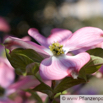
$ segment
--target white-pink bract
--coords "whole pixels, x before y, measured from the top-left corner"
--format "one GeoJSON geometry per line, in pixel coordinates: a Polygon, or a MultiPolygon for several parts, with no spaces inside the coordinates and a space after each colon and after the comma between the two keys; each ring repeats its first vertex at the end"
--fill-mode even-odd
{"type": "Polygon", "coordinates": [[[74,78],[77,78],[79,70],[90,60],[90,55],[84,51],[86,51],[86,50],[98,47],[98,43],[100,45],[103,41],[102,35],[103,37],[103,32],[101,29],[93,27],[85,27],[78,30],[74,33],[72,35],[72,32],[68,30],[56,28],[51,31],[51,35],[47,38],[46,38],[39,33],[37,29],[33,28],[29,29],[28,34],[33,37],[40,45],[37,44],[30,41],[22,41],[21,39],[13,37],[10,37],[5,40],[5,45],[9,50],[13,50],[13,49],[18,47],[34,49],[37,52],[44,57],[44,60],[40,63],[40,67],[39,71],[42,78],[46,80],[59,80],[67,76],[70,76],[74,78]],[[64,46],[63,47],[64,54],[58,56],[52,55],[54,54],[50,51],[49,46],[54,43],[55,42],[61,43],[59,44],[64,46]],[[83,52],[73,56],[69,56],[68,53],[69,51],[80,50],[83,52]]]}
{"type": "Polygon", "coordinates": [[[0,86],[4,88],[6,88],[13,82],[15,77],[14,70],[11,66],[12,65],[7,65],[10,63],[4,58],[0,57],[0,86]]]}
{"type": "Polygon", "coordinates": [[[13,67],[12,67],[7,59],[2,56],[3,51],[4,53],[4,48],[1,44],[0,46],[0,52],[1,50],[0,54],[1,52],[0,57],[0,85],[1,87],[6,89],[9,85],[13,83],[15,76],[13,67]]]}

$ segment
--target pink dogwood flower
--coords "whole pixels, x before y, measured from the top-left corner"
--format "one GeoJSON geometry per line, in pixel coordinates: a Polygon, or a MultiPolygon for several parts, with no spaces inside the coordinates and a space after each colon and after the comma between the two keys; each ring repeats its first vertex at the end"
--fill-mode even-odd
{"type": "MultiPolygon", "coordinates": [[[[18,92],[30,88],[30,87],[34,87],[40,84],[41,83],[33,78],[32,76],[27,76],[27,77],[24,77],[15,83],[10,84],[7,88],[4,88],[5,89],[5,92],[4,95],[2,97],[0,97],[0,103],[17,103],[16,101],[12,101],[12,100],[10,100],[8,97],[10,94],[17,92],[18,93],[18,92]]],[[[19,103],[19,102],[18,102],[19,103]]]]}
{"type": "Polygon", "coordinates": [[[72,76],[70,77],[76,78],[78,77],[78,73],[81,68],[90,60],[90,56],[88,53],[84,52],[78,54],[74,56],[70,56],[69,57],[68,52],[80,49],[84,51],[88,50],[89,49],[97,47],[97,45],[103,42],[103,37],[102,39],[103,32],[101,29],[93,27],[85,27],[78,30],[74,33],[72,35],[72,32],[68,30],[56,28],[51,31],[51,35],[47,38],[46,38],[39,33],[37,29],[33,28],[29,29],[28,34],[34,38],[40,45],[37,44],[30,41],[22,41],[21,39],[13,37],[10,37],[5,40],[5,45],[9,50],[13,50],[15,48],[20,47],[25,48],[29,48],[33,49],[38,52],[38,53],[44,57],[44,60],[40,63],[40,67],[39,72],[42,78],[48,80],[59,80],[67,76],[72,76]]]}

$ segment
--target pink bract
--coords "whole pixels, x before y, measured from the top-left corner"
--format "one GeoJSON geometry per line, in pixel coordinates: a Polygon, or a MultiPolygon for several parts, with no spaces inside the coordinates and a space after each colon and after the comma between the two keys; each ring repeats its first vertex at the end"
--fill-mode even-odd
{"type": "Polygon", "coordinates": [[[103,41],[103,37],[102,39],[103,32],[101,29],[93,27],[85,27],[78,30],[74,33],[68,30],[56,28],[51,31],[51,35],[47,38],[46,38],[39,33],[37,29],[33,28],[29,29],[28,34],[31,36],[36,40],[37,40],[40,45],[37,44],[30,41],[23,41],[20,39],[12,37],[7,38],[5,41],[5,45],[7,49],[13,50],[14,46],[16,48],[20,47],[28,49],[27,48],[33,49],[45,58],[44,59],[40,64],[40,68],[39,71],[42,78],[48,80],[59,80],[67,76],[70,76],[74,78],[77,78],[79,70],[90,60],[90,56],[88,53],[84,52],[85,51],[89,49],[96,48],[98,44],[102,43],[103,41]],[[63,45],[64,54],[59,56],[54,56],[52,52],[49,50],[49,46],[54,42],[58,42],[62,45],[63,45]],[[82,52],[77,55],[73,56],[70,56],[69,57],[68,52],[76,50],[76,52],[79,50],[83,51],[82,52]]]}
{"type": "Polygon", "coordinates": [[[0,86],[4,88],[6,88],[12,83],[13,83],[15,77],[14,70],[10,65],[8,61],[4,58],[0,57],[0,86]]]}

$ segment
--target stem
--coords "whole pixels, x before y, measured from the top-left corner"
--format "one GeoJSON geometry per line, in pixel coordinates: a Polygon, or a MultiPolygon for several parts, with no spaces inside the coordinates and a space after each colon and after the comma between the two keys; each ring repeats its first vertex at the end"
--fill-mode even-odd
{"type": "Polygon", "coordinates": [[[49,98],[48,101],[48,103],[52,103],[53,101],[54,100],[49,98]]]}
{"type": "Polygon", "coordinates": [[[52,84],[51,87],[54,91],[55,86],[56,82],[55,84],[55,80],[52,80],[52,84]]]}
{"type": "MultiPolygon", "coordinates": [[[[54,89],[56,84],[55,80],[52,80],[52,82],[51,87],[53,91],[54,89]]],[[[54,98],[54,95],[53,98],[48,97],[50,98],[48,98],[48,103],[52,103],[54,98]]]]}

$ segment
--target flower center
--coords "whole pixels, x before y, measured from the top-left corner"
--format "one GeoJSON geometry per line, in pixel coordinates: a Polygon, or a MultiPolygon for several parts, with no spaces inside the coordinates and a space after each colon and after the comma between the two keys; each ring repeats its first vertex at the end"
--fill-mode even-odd
{"type": "Polygon", "coordinates": [[[54,43],[49,46],[49,47],[53,54],[58,56],[59,55],[64,54],[63,48],[62,50],[63,45],[61,45],[57,42],[54,42],[54,43]]]}
{"type": "Polygon", "coordinates": [[[3,96],[5,91],[5,89],[0,86],[0,96],[3,96]]]}

